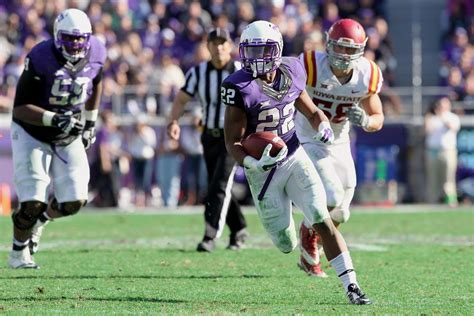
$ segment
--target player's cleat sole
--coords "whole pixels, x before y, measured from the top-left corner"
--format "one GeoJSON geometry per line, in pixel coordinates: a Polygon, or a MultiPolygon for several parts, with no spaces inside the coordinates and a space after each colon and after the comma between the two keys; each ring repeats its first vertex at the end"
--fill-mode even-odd
{"type": "Polygon", "coordinates": [[[372,302],[360,289],[356,284],[353,283],[348,286],[347,292],[346,294],[348,298],[350,303],[356,305],[368,305],[372,304],[372,302]]]}
{"type": "Polygon", "coordinates": [[[40,266],[36,265],[38,264],[30,263],[25,263],[27,264],[22,264],[15,266],[10,265],[10,268],[15,269],[40,269],[40,266]]]}

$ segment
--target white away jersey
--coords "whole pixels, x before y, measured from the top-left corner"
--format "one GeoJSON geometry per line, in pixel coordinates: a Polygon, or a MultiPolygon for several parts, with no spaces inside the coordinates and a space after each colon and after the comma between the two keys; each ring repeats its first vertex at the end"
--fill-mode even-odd
{"type": "MultiPolygon", "coordinates": [[[[300,55],[300,59],[304,62],[307,77],[306,90],[316,105],[326,114],[330,121],[335,137],[334,143],[340,143],[349,142],[349,134],[350,124],[345,114],[345,110],[361,100],[373,94],[379,93],[383,82],[382,74],[378,66],[373,62],[363,57],[359,59],[354,67],[352,77],[349,82],[342,85],[331,71],[327,55],[325,52],[315,51],[309,51],[300,55]]],[[[302,143],[314,141],[312,138],[316,133],[302,113],[297,113],[295,120],[297,133],[298,137],[302,143]]]]}

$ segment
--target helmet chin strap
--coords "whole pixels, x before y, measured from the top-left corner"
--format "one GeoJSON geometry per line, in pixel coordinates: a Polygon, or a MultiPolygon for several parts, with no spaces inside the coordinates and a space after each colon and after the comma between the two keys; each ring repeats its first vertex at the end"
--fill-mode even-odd
{"type": "Polygon", "coordinates": [[[255,65],[254,63],[251,67],[253,71],[253,77],[256,78],[258,74],[257,71],[256,63],[255,65]]]}
{"type": "MultiPolygon", "coordinates": [[[[259,73],[258,70],[259,66],[258,68],[258,62],[254,62],[256,63],[252,63],[251,67],[252,71],[252,74],[254,78],[257,78],[259,73]]],[[[265,69],[264,65],[262,71],[266,70],[265,69]]]]}

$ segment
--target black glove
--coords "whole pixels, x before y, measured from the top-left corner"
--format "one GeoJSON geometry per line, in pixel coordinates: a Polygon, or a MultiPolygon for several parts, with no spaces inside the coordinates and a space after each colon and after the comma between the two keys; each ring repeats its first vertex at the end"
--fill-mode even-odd
{"type": "Polygon", "coordinates": [[[74,113],[70,112],[70,111],[63,114],[55,114],[52,119],[51,124],[53,126],[60,129],[61,130],[66,134],[70,135],[71,136],[76,136],[80,135],[84,127],[83,123],[79,120],[71,115],[74,113]]]}
{"type": "Polygon", "coordinates": [[[82,141],[84,145],[85,149],[86,149],[90,148],[93,143],[95,142],[96,138],[95,121],[92,121],[86,120],[83,133],[82,134],[82,141]]]}

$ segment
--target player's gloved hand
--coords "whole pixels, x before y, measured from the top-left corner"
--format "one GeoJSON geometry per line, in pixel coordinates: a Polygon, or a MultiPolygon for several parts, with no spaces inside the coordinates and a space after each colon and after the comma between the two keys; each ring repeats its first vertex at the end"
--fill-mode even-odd
{"type": "Polygon", "coordinates": [[[358,104],[354,104],[351,108],[347,108],[346,112],[345,112],[350,122],[365,129],[368,127],[369,123],[369,117],[362,107],[361,108],[358,104]]]}
{"type": "Polygon", "coordinates": [[[288,154],[288,150],[287,146],[284,146],[277,155],[278,156],[272,157],[270,154],[273,144],[268,144],[265,148],[262,154],[262,157],[258,160],[249,155],[244,158],[243,163],[244,167],[256,170],[260,172],[265,172],[269,170],[275,166],[279,162],[286,158],[287,154],[288,154]]]}
{"type": "Polygon", "coordinates": [[[95,142],[96,138],[96,136],[95,121],[86,120],[83,133],[82,134],[82,141],[84,145],[85,150],[86,149],[90,148],[93,143],[95,142]]]}
{"type": "Polygon", "coordinates": [[[323,121],[319,124],[318,128],[318,132],[314,137],[313,135],[313,139],[329,145],[333,143],[334,139],[334,133],[331,127],[329,122],[325,121],[323,121]]]}
{"type": "Polygon", "coordinates": [[[56,113],[52,118],[51,122],[51,126],[57,127],[65,133],[72,136],[76,136],[80,135],[84,127],[83,123],[72,115],[73,113],[69,111],[62,114],[56,113]]]}

